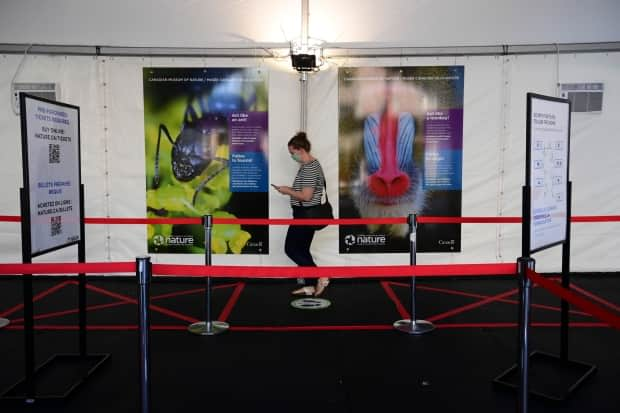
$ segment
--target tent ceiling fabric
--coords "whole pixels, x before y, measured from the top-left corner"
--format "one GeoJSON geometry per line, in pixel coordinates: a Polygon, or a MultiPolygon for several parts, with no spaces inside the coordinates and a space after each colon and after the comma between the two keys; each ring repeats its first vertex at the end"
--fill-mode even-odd
{"type": "MultiPolygon", "coordinates": [[[[620,26],[616,23],[620,15],[620,3],[616,0],[593,0],[585,2],[558,0],[387,0],[380,2],[373,0],[309,0],[309,36],[321,40],[332,47],[383,48],[390,47],[415,48],[508,45],[595,43],[620,41],[620,26]]],[[[17,44],[59,45],[207,49],[271,48],[267,45],[286,45],[301,35],[301,0],[180,0],[172,2],[167,0],[108,0],[104,2],[92,0],[57,0],[53,2],[41,2],[37,0],[3,1],[0,5],[0,43],[17,44]]]]}

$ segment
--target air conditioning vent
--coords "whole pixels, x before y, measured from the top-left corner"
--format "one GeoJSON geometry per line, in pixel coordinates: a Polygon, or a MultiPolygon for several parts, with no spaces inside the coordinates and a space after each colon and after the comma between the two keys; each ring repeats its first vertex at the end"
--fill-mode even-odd
{"type": "Polygon", "coordinates": [[[598,113],[602,112],[604,83],[566,83],[564,84],[560,84],[560,97],[569,99],[571,102],[571,112],[583,112],[598,113]]]}
{"type": "Polygon", "coordinates": [[[20,111],[19,102],[19,93],[22,92],[43,98],[56,101],[60,98],[59,84],[55,83],[12,83],[11,90],[14,113],[19,115],[20,111]]]}

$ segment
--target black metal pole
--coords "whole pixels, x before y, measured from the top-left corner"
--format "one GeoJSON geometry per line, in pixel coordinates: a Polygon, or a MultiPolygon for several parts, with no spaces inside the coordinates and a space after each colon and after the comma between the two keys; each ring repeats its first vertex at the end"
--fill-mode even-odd
{"type": "MultiPolygon", "coordinates": [[[[86,278],[85,273],[78,273],[78,297],[79,319],[79,352],[82,357],[85,357],[87,353],[86,318],[86,278]]],[[[80,239],[78,243],[78,263],[86,263],[85,231],[84,212],[84,185],[81,183],[79,196],[80,198],[80,239]]]]}
{"type": "MultiPolygon", "coordinates": [[[[212,266],[211,246],[212,226],[212,215],[205,215],[203,218],[205,245],[205,266],[212,266]]],[[[212,288],[211,277],[207,275],[206,280],[206,291],[205,326],[207,333],[211,333],[213,329],[212,322],[212,296],[211,292],[212,288]]]]}
{"type": "MultiPolygon", "coordinates": [[[[408,214],[408,220],[410,239],[410,265],[416,265],[416,256],[417,248],[416,244],[417,240],[417,225],[416,214],[408,214]]],[[[413,326],[416,322],[415,295],[416,283],[416,278],[414,274],[411,278],[411,300],[410,304],[411,316],[411,322],[413,326]]]]}
{"type": "Polygon", "coordinates": [[[522,187],[522,250],[521,257],[530,257],[530,235],[529,231],[530,227],[530,187],[527,185],[522,187]]]}
{"type": "Polygon", "coordinates": [[[534,265],[535,261],[529,257],[519,257],[518,263],[520,278],[521,293],[520,298],[519,335],[519,364],[520,382],[518,400],[518,413],[528,413],[528,401],[529,383],[528,379],[529,363],[529,336],[531,281],[527,276],[527,269],[534,270],[534,265]]]}
{"type": "MultiPolygon", "coordinates": [[[[521,227],[522,237],[522,250],[521,257],[516,261],[519,266],[519,260],[527,260],[530,256],[530,234],[529,230],[530,226],[530,185],[526,185],[522,187],[522,222],[521,227]]],[[[519,329],[523,324],[523,300],[520,300],[524,293],[522,278],[519,278],[518,283],[520,302],[519,300],[518,319],[518,323],[519,329]]],[[[520,357],[521,341],[520,334],[516,336],[517,341],[516,346],[517,350],[516,363],[519,364],[520,357]]],[[[518,269],[520,275],[522,275],[520,266],[518,269]]]]}
{"type": "MultiPolygon", "coordinates": [[[[411,284],[411,298],[410,305],[411,319],[398,320],[393,324],[394,328],[402,332],[419,335],[432,331],[435,327],[431,322],[424,320],[418,320],[416,316],[416,278],[412,271],[411,284]]],[[[416,266],[416,252],[417,225],[416,214],[409,214],[408,217],[410,246],[410,266],[416,266]]]]}
{"type": "MultiPolygon", "coordinates": [[[[26,403],[33,403],[36,391],[34,379],[35,366],[34,333],[33,298],[33,293],[32,274],[23,274],[23,284],[24,322],[24,337],[25,399],[26,403]]],[[[20,188],[21,220],[22,244],[22,262],[25,264],[32,263],[30,228],[31,224],[29,215],[28,198],[24,188],[20,188]]]]}
{"type": "MultiPolygon", "coordinates": [[[[193,323],[187,328],[192,334],[205,335],[215,335],[220,334],[228,330],[229,326],[228,323],[221,321],[213,321],[212,312],[212,284],[211,275],[206,277],[206,279],[204,313],[204,322],[199,322],[193,323]]],[[[212,215],[205,215],[203,218],[205,255],[205,266],[211,266],[212,262],[211,242],[213,223],[212,215]]]]}
{"type": "MultiPolygon", "coordinates": [[[[571,249],[570,245],[571,233],[571,218],[572,214],[571,210],[572,190],[572,182],[567,182],[567,210],[566,233],[566,238],[562,248],[562,272],[561,283],[564,288],[569,289],[570,287],[570,255],[571,249]]],[[[569,318],[569,303],[563,299],[561,301],[560,350],[560,357],[562,361],[568,361],[568,348],[569,318]]]]}
{"type": "MultiPolygon", "coordinates": [[[[25,373],[25,399],[27,403],[34,402],[34,398],[36,390],[34,381],[35,363],[34,338],[33,303],[33,293],[32,274],[23,274],[23,290],[24,312],[24,333],[25,373]]],[[[23,260],[23,263],[31,263],[31,260],[23,260]]]]}
{"type": "Polygon", "coordinates": [[[136,273],[138,280],[139,328],[139,357],[140,366],[139,370],[140,378],[140,413],[146,413],[150,412],[151,398],[150,367],[150,326],[149,303],[149,287],[152,270],[152,266],[150,261],[150,257],[138,257],[136,260],[136,273]]]}

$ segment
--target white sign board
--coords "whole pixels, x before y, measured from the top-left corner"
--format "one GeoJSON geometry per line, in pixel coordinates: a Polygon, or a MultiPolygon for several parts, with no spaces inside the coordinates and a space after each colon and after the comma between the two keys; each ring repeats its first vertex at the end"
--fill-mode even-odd
{"type": "Polygon", "coordinates": [[[25,192],[29,209],[31,252],[32,256],[77,243],[80,239],[80,188],[81,184],[80,163],[79,107],[54,102],[28,95],[22,93],[21,100],[22,141],[25,192]]]}
{"type": "Polygon", "coordinates": [[[570,116],[570,105],[568,100],[532,94],[528,94],[528,182],[530,189],[530,215],[529,230],[530,252],[532,252],[564,242],[567,234],[567,214],[568,206],[567,202],[569,154],[570,116]]]}

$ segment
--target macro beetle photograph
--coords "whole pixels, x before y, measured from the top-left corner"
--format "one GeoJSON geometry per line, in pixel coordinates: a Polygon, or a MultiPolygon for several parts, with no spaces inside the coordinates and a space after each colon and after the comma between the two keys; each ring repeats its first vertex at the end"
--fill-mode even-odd
{"type": "MultiPolygon", "coordinates": [[[[233,218],[251,215],[267,216],[267,196],[261,193],[247,193],[231,187],[230,128],[231,117],[239,113],[267,113],[267,96],[266,77],[256,68],[231,69],[213,68],[144,68],[145,157],[146,177],[146,205],[148,217],[200,217],[206,215],[225,218],[233,218]]],[[[184,252],[199,253],[204,250],[203,242],[204,234],[201,226],[194,225],[148,224],[147,229],[149,252],[184,252]]],[[[251,228],[252,236],[239,225],[214,225],[212,249],[219,253],[239,253],[243,248],[255,249],[258,253],[266,251],[266,236],[261,228],[251,228]],[[246,243],[252,237],[252,243],[246,243]]],[[[262,134],[266,135],[266,122],[262,134]]]]}

